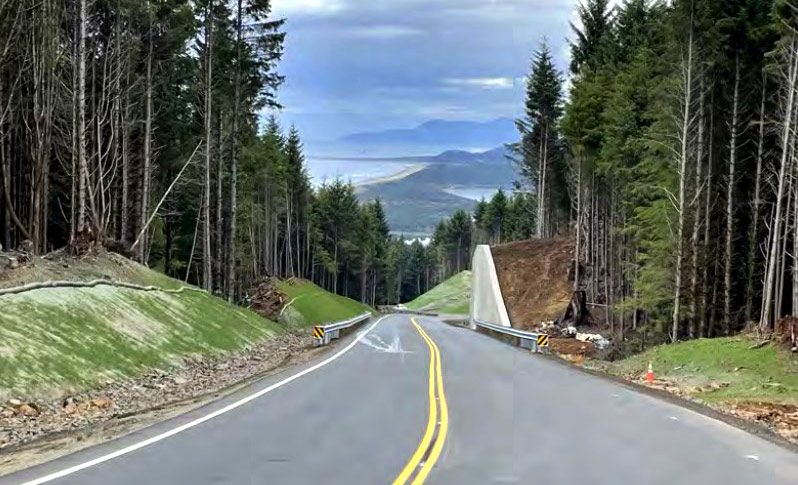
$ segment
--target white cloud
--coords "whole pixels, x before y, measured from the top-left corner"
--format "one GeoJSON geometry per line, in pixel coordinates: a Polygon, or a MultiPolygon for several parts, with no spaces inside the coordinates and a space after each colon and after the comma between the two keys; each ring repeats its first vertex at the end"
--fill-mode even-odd
{"type": "Polygon", "coordinates": [[[452,86],[463,87],[469,87],[485,89],[511,89],[514,85],[514,79],[510,77],[476,77],[472,78],[450,78],[444,79],[444,84],[452,86]]]}
{"type": "Polygon", "coordinates": [[[424,34],[421,30],[416,28],[399,25],[392,25],[387,24],[383,25],[376,25],[365,27],[352,29],[349,33],[353,36],[360,37],[378,39],[392,39],[396,38],[414,36],[424,34]]]}
{"type": "Polygon", "coordinates": [[[342,0],[274,0],[273,5],[273,9],[274,15],[278,17],[299,14],[311,14],[324,15],[336,13],[346,9],[346,6],[342,0]]]}

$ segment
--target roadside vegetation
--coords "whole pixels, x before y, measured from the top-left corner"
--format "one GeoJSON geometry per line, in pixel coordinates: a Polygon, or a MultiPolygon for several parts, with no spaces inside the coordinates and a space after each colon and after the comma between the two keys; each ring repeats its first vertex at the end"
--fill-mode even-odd
{"type": "Polygon", "coordinates": [[[295,279],[275,282],[277,289],[286,294],[289,299],[286,306],[280,316],[280,320],[292,327],[301,328],[348,319],[364,313],[374,311],[371,307],[348,298],[331,293],[308,281],[295,279]]]}
{"type": "MultiPolygon", "coordinates": [[[[146,291],[110,286],[99,286],[90,288],[46,288],[0,296],[0,394],[21,395],[58,394],[87,388],[122,378],[135,376],[150,369],[174,366],[185,358],[210,355],[243,348],[260,340],[286,333],[280,325],[264,319],[250,311],[193,288],[178,292],[146,291]]],[[[88,260],[73,260],[75,279],[62,276],[64,261],[34,260],[30,265],[18,268],[1,281],[3,287],[51,279],[81,281],[103,278],[143,285],[155,285],[166,290],[184,287],[182,283],[114,254],[102,252],[88,260]]]]}
{"type": "Polygon", "coordinates": [[[407,303],[405,306],[411,309],[429,311],[447,314],[469,314],[471,283],[471,271],[467,270],[455,275],[431,289],[417,298],[407,303]]]}
{"type": "Polygon", "coordinates": [[[701,339],[670,345],[663,345],[651,348],[641,353],[607,365],[604,369],[614,374],[635,380],[643,378],[651,361],[657,378],[680,388],[680,393],[699,398],[708,403],[736,402],[746,400],[753,400],[777,403],[798,404],[798,365],[788,351],[775,345],[769,344],[757,348],[757,340],[745,337],[723,337],[714,339],[701,339]]]}
{"type": "Polygon", "coordinates": [[[643,352],[616,362],[587,361],[586,366],[708,405],[721,412],[763,425],[782,437],[798,444],[798,363],[786,346],[744,336],[694,340],[653,347],[643,352]],[[651,384],[644,379],[650,362],[656,378],[651,384]]]}

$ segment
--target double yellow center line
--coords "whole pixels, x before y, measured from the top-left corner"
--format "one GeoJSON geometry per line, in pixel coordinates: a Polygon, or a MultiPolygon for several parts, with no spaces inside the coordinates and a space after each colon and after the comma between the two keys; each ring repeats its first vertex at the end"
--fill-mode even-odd
{"type": "Polygon", "coordinates": [[[412,485],[422,485],[440,456],[448,431],[448,409],[443,384],[440,352],[437,346],[415,319],[411,318],[412,323],[427,345],[430,351],[429,370],[429,386],[428,390],[429,408],[427,428],[418,447],[398,477],[394,480],[393,485],[403,485],[409,482],[412,485]]]}

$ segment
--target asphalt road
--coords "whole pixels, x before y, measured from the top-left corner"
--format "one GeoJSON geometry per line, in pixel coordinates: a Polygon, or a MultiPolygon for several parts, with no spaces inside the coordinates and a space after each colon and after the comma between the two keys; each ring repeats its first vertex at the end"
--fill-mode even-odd
{"type": "Polygon", "coordinates": [[[461,484],[523,483],[570,484],[798,484],[798,455],[768,441],[679,406],[528,353],[469,330],[446,325],[434,318],[418,317],[418,329],[407,316],[396,315],[385,318],[361,337],[350,336],[317,360],[260,381],[238,393],[187,414],[122,438],[0,479],[0,484],[39,483],[95,485],[127,484],[383,484],[398,483],[461,484]]]}

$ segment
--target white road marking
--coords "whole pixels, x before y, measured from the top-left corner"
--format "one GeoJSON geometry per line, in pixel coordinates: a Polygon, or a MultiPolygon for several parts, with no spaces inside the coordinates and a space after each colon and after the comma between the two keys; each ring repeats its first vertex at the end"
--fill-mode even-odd
{"type": "Polygon", "coordinates": [[[379,335],[370,335],[366,338],[362,339],[360,343],[364,344],[379,351],[387,353],[397,353],[399,354],[410,353],[402,349],[401,343],[398,334],[394,334],[391,344],[386,343],[379,335]]]}
{"type": "Polygon", "coordinates": [[[756,461],[760,461],[760,458],[756,455],[745,455],[745,458],[750,459],[756,461]]]}
{"type": "Polygon", "coordinates": [[[228,412],[260,397],[301,377],[310,373],[332,362],[350,350],[385,318],[390,315],[386,315],[380,318],[364,331],[359,334],[351,343],[329,358],[265,388],[213,412],[180,426],[148,439],[75,466],[26,482],[20,485],[39,485],[74,473],[132,452],[150,445],[196,426],[228,412]]]}
{"type": "Polygon", "coordinates": [[[678,421],[679,419],[678,417],[674,416],[670,416],[669,420],[670,419],[671,420],[678,421]]]}

